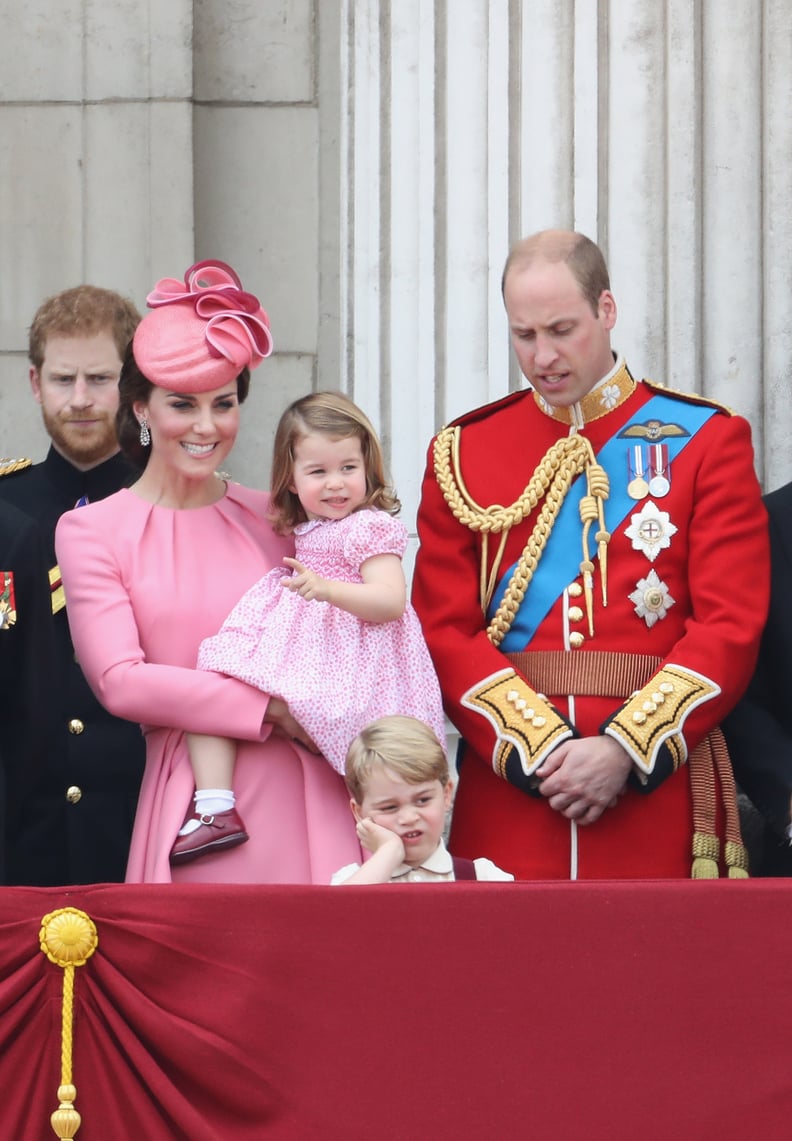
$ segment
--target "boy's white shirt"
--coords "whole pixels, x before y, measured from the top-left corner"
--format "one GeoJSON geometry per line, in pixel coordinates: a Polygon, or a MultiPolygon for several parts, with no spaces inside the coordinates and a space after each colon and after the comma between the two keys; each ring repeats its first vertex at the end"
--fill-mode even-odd
{"type": "MultiPolygon", "coordinates": [[[[403,863],[392,873],[390,883],[455,881],[452,858],[441,838],[435,851],[419,866],[415,868],[403,863]]],[[[476,879],[480,881],[513,881],[514,877],[496,866],[492,861],[484,857],[473,860],[476,872],[476,879]]],[[[331,885],[336,886],[343,883],[359,870],[361,865],[356,863],[345,866],[334,873],[331,879],[331,885]]]]}

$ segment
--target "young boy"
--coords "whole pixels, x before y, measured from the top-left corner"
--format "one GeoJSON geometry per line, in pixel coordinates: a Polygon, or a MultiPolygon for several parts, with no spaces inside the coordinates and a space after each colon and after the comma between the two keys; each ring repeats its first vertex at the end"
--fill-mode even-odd
{"type": "Polygon", "coordinates": [[[454,881],[460,879],[512,881],[514,877],[483,857],[472,861],[455,859],[447,852],[442,836],[452,797],[452,787],[445,753],[432,730],[420,720],[405,716],[388,716],[371,723],[351,743],[346,757],[345,776],[361,845],[373,854],[363,865],[347,865],[332,876],[332,885],[454,881]]]}

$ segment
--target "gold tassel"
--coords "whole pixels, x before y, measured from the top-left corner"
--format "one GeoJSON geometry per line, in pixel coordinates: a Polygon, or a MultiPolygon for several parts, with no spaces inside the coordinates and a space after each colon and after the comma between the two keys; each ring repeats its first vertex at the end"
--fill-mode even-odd
{"type": "Polygon", "coordinates": [[[597,518],[596,500],[590,494],[582,497],[579,506],[579,514],[583,525],[581,538],[583,559],[579,566],[582,573],[589,632],[589,636],[594,637],[593,600],[593,578],[594,566],[590,558],[588,539],[591,525],[597,518]]]}
{"type": "Polygon", "coordinates": [[[717,863],[713,860],[701,857],[698,857],[693,860],[691,875],[691,879],[715,879],[719,878],[717,863]]]}
{"type": "Polygon", "coordinates": [[[597,532],[595,537],[598,545],[598,558],[600,569],[602,600],[603,606],[607,608],[607,554],[608,544],[611,537],[610,533],[604,530],[601,530],[597,532]]]}
{"type": "Polygon", "coordinates": [[[587,477],[589,492],[594,497],[599,528],[595,536],[598,548],[598,556],[603,607],[607,607],[607,546],[611,537],[605,526],[604,504],[609,496],[609,481],[606,471],[599,464],[593,463],[587,470],[587,477]]]}
{"type": "Polygon", "coordinates": [[[743,844],[728,840],[725,845],[725,859],[728,869],[728,878],[739,879],[749,879],[749,859],[747,850],[743,844]]]}
{"type": "Polygon", "coordinates": [[[83,966],[93,954],[99,942],[95,925],[84,912],[70,907],[51,912],[43,917],[39,934],[40,949],[52,963],[64,969],[62,1009],[61,1056],[61,1083],[58,1089],[59,1107],[50,1115],[51,1125],[58,1141],[67,1141],[75,1136],[81,1125],[81,1116],[74,1107],[77,1092],[72,1080],[73,1019],[74,967],[83,966]]]}
{"type": "Polygon", "coordinates": [[[583,560],[580,565],[580,569],[583,579],[584,594],[590,638],[594,636],[593,603],[593,574],[594,566],[592,562],[583,560]]]}
{"type": "Polygon", "coordinates": [[[691,879],[719,879],[718,859],[719,855],[719,842],[716,836],[695,831],[693,838],[693,854],[694,858],[692,866],[691,879]]]}

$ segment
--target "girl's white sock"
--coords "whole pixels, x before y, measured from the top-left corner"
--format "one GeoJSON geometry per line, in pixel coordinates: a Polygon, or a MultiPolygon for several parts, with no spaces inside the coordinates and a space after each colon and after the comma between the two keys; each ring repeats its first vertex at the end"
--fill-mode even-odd
{"type": "MultiPolygon", "coordinates": [[[[233,790],[219,789],[199,789],[194,793],[195,810],[198,815],[215,815],[235,808],[235,795],[233,790]]],[[[190,817],[179,831],[180,836],[188,835],[200,826],[200,821],[195,817],[190,817]]]]}

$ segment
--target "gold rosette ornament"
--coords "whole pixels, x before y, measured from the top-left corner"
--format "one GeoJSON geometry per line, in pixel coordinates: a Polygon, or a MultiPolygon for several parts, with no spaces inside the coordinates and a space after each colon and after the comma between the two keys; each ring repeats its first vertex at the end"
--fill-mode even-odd
{"type": "Polygon", "coordinates": [[[44,916],[39,934],[40,948],[50,961],[64,970],[62,1011],[61,1082],[58,1091],[59,1107],[50,1117],[54,1133],[61,1141],[75,1137],[82,1120],[73,1104],[76,1098],[76,1088],[72,1083],[74,968],[85,964],[95,951],[98,944],[97,930],[89,916],[80,910],[70,907],[56,910],[44,916]]]}

